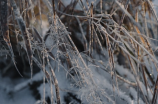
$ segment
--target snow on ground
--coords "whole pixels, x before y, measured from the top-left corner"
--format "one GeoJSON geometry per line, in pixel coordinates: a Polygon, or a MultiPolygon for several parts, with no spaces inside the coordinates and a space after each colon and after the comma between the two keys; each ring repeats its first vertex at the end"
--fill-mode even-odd
{"type": "Polygon", "coordinates": [[[15,92],[11,92],[17,83],[21,82],[22,81],[17,82],[9,78],[2,78],[0,75],[0,104],[34,104],[36,101],[33,96],[32,96],[30,91],[29,88],[30,87],[23,88],[22,90],[15,92]]]}
{"type": "MultiPolygon", "coordinates": [[[[8,78],[4,78],[0,77],[0,104],[35,104],[36,102],[36,101],[32,95],[28,87],[23,88],[23,89],[18,91],[15,93],[9,93],[18,83],[22,82],[23,81],[18,82],[16,82],[8,78]]],[[[108,91],[109,90],[113,90],[112,89],[111,83],[106,80],[104,80],[104,84],[101,80],[106,78],[103,78],[103,76],[100,76],[99,72],[93,69],[93,71],[92,69],[93,74],[97,72],[98,73],[93,76],[96,78],[96,82],[99,86],[100,87],[106,87],[108,91]]],[[[66,78],[63,73],[62,73],[61,72],[56,75],[59,82],[60,82],[59,85],[61,89],[65,89],[69,87],[69,83],[67,82],[66,78]],[[65,77],[60,77],[61,74],[65,77]],[[63,80],[64,79],[66,80],[63,80]]],[[[81,89],[81,92],[75,92],[79,95],[83,97],[88,97],[89,96],[88,93],[89,90],[93,90],[91,88],[87,89],[83,89],[85,88],[81,89]],[[82,96],[83,94],[84,92],[84,96],[82,96]],[[87,92],[87,96],[86,95],[87,92]]],[[[126,94],[122,92],[119,90],[118,94],[120,98],[128,99],[129,103],[137,103],[132,100],[129,99],[129,97],[125,96],[126,94]],[[125,98],[126,97],[128,98],[125,98]]],[[[123,74],[126,74],[130,72],[126,71],[128,69],[124,69],[122,66],[118,66],[116,65],[118,69],[117,71],[123,74]]],[[[137,95],[137,92],[131,86],[129,89],[129,93],[131,93],[131,94],[134,98],[134,99],[138,98],[134,95],[137,95]]],[[[130,75],[126,77],[130,77],[127,79],[130,79],[132,81],[134,80],[133,76],[131,74],[127,74],[130,75]]],[[[39,89],[40,93],[42,93],[43,86],[40,86],[39,89]]],[[[62,92],[61,90],[61,96],[63,97],[65,95],[64,91],[62,92]]],[[[154,4],[158,5],[158,0],[155,0],[154,3],[154,4]]],[[[142,100],[140,98],[140,103],[144,104],[143,103],[142,100]]],[[[108,93],[109,92],[101,92],[103,93],[107,93],[107,94],[104,95],[108,95],[108,93]]],[[[68,1],[64,3],[70,4],[67,2],[71,0],[66,0],[68,1]]],[[[74,91],[76,90],[71,88],[69,88],[74,91]]],[[[117,99],[118,102],[121,99],[117,99]]],[[[26,80],[22,80],[24,81],[28,82],[26,80]]],[[[104,74],[103,73],[103,72],[100,72],[100,73],[104,74]]],[[[38,74],[37,78],[39,76],[38,74]]],[[[50,94],[51,93],[47,94],[50,95],[50,94]]],[[[60,100],[63,101],[63,99],[60,100]]],[[[46,86],[47,88],[47,85],[46,86]]]]}
{"type": "Polygon", "coordinates": [[[8,95],[5,90],[1,89],[0,90],[0,104],[34,104],[36,101],[31,94],[30,90],[27,88],[26,88],[22,90],[13,94],[10,94],[8,95]]]}

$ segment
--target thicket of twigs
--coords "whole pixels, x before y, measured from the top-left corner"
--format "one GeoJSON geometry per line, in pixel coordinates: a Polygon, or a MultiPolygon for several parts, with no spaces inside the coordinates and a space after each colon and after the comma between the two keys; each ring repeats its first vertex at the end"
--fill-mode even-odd
{"type": "MultiPolygon", "coordinates": [[[[0,64],[1,74],[4,76],[17,78],[26,77],[32,79],[26,83],[26,86],[33,85],[34,77],[35,74],[42,70],[44,74],[42,81],[43,86],[49,83],[50,89],[43,88],[43,93],[41,102],[46,103],[45,95],[45,91],[49,90],[51,94],[49,97],[51,103],[61,104],[61,93],[65,89],[61,89],[59,77],[64,77],[60,73],[62,69],[66,76],[66,80],[70,82],[76,91],[88,90],[90,92],[84,93],[84,92],[76,97],[76,103],[88,103],[92,104],[105,103],[119,103],[118,98],[122,99],[128,103],[133,100],[136,103],[141,103],[140,98],[143,103],[150,104],[156,104],[158,92],[158,78],[157,74],[158,70],[157,50],[158,28],[158,18],[155,10],[156,6],[154,6],[150,0],[97,0],[93,2],[89,0],[72,0],[67,6],[64,0],[0,0],[0,64]],[[126,94],[131,100],[123,99],[115,93],[122,90],[125,91],[121,84],[125,83],[129,86],[135,89],[137,97],[136,98],[130,94],[126,94]],[[110,93],[103,88],[106,87],[104,80],[108,80],[113,89],[110,93]],[[104,74],[96,74],[102,76],[100,82],[105,84],[99,86],[94,73],[102,73],[104,74]],[[123,75],[118,69],[117,65],[121,65],[129,72],[123,75]],[[42,32],[43,28],[43,24],[46,24],[47,32],[42,32]],[[134,76],[135,80],[130,80],[130,75],[134,76]]],[[[75,94],[75,92],[68,90],[67,92],[75,94]]],[[[17,87],[16,91],[21,89],[21,87],[17,87]]],[[[67,101],[70,102],[75,104],[75,102],[67,101]]]]}

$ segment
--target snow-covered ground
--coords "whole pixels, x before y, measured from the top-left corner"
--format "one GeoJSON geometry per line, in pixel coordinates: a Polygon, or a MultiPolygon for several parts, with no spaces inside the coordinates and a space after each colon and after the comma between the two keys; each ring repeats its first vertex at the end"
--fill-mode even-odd
{"type": "MultiPolygon", "coordinates": [[[[32,95],[30,91],[28,86],[27,86],[16,92],[9,92],[14,88],[20,83],[25,82],[27,82],[23,84],[28,84],[29,82],[29,80],[28,79],[24,79],[17,81],[15,81],[11,79],[7,78],[2,78],[0,75],[0,104],[35,104],[36,102],[35,98],[32,95]]],[[[111,84],[107,81],[106,80],[102,81],[100,80],[104,79],[103,76],[99,76],[104,73],[103,72],[99,72],[99,70],[95,76],[97,85],[102,86],[100,87],[107,86],[107,90],[111,91],[112,89],[112,88],[111,84]],[[100,73],[99,75],[97,74],[100,73]]],[[[121,66],[117,65],[115,66],[119,69],[117,71],[121,73],[119,74],[126,75],[128,72],[128,80],[129,78],[132,82],[134,80],[134,76],[132,76],[132,74],[124,68],[121,66]]],[[[59,87],[60,85],[62,90],[63,89],[69,86],[67,80],[63,80],[62,81],[63,76],[64,77],[66,78],[64,75],[57,75],[57,79],[60,80],[58,81],[63,83],[59,83],[59,87]],[[61,78],[60,76],[62,76],[61,78]]],[[[133,101],[133,104],[135,104],[134,100],[129,99],[124,92],[118,91],[120,92],[116,92],[117,96],[118,96],[122,99],[127,99],[128,102],[127,103],[131,104],[133,101]]],[[[137,92],[131,87],[125,84],[124,87],[127,88],[128,86],[129,90],[128,93],[131,93],[131,96],[133,96],[133,99],[136,99],[137,92]]],[[[87,94],[89,94],[87,89],[82,89],[81,92],[77,92],[77,94],[82,96],[83,93],[85,93],[85,95],[90,96],[87,94]]],[[[42,88],[43,90],[43,86],[40,86],[38,89],[40,93],[43,93],[42,88]]],[[[154,4],[158,5],[158,0],[155,0],[154,3],[154,4]]],[[[142,100],[140,98],[140,104],[143,104],[142,100]]],[[[95,70],[92,70],[92,73],[96,73],[95,70]]],[[[121,102],[120,99],[115,99],[119,102],[121,102]]],[[[107,93],[109,92],[105,92],[99,91],[103,93],[107,93]]],[[[40,75],[37,75],[37,79],[38,77],[40,75]]],[[[89,90],[92,90],[90,87],[89,90]]],[[[64,96],[64,92],[63,95],[61,96],[64,96]]],[[[69,3],[67,2],[66,2],[64,3],[69,3]]],[[[48,85],[44,86],[47,87],[47,86],[48,85]]],[[[76,90],[74,89],[73,89],[71,90],[76,90]]],[[[107,94],[106,94],[104,95],[109,95],[107,94]]],[[[93,69],[92,67],[91,69],[93,69]]],[[[61,72],[60,74],[62,74],[61,72]]],[[[21,84],[20,86],[22,86],[21,84]]],[[[49,91],[48,93],[50,93],[49,91]]],[[[110,96],[112,96],[111,94],[110,96]]],[[[85,97],[84,95],[83,97],[85,97]]],[[[49,86],[48,87],[49,89],[49,86]]],[[[144,86],[143,87],[144,89],[144,86]]],[[[62,94],[62,91],[61,92],[62,94]]]]}
{"type": "Polygon", "coordinates": [[[32,95],[30,89],[29,91],[29,87],[23,88],[22,90],[15,92],[11,92],[15,86],[17,84],[22,81],[26,81],[24,80],[18,81],[18,82],[13,80],[9,78],[4,78],[0,76],[0,104],[35,104],[36,101],[32,95]]]}

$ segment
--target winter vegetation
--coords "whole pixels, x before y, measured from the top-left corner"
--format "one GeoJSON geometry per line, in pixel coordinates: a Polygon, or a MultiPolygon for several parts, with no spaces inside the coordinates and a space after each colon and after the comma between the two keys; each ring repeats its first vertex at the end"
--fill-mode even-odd
{"type": "Polygon", "coordinates": [[[77,0],[0,0],[0,104],[158,104],[158,14],[158,0],[77,0]]]}

